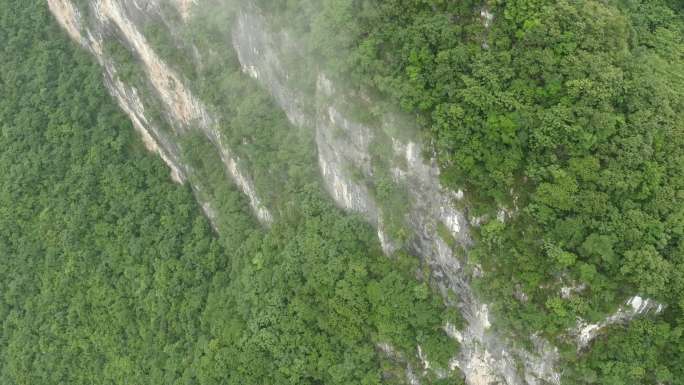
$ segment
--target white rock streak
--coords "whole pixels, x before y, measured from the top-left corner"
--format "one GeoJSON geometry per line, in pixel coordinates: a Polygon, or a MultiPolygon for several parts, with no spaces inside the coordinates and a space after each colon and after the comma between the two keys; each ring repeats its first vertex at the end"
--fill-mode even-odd
{"type": "Polygon", "coordinates": [[[180,77],[165,64],[158,56],[134,23],[127,17],[126,12],[121,0],[101,0],[92,2],[96,17],[103,23],[112,22],[117,26],[126,40],[137,54],[142,62],[150,80],[161,99],[173,115],[177,123],[185,127],[194,123],[204,126],[208,126],[212,123],[201,103],[184,87],[180,77]]]}
{"type": "Polygon", "coordinates": [[[575,330],[571,332],[577,337],[577,341],[578,349],[583,349],[604,329],[609,326],[630,321],[636,317],[651,312],[657,314],[663,311],[664,306],[651,299],[646,299],[638,295],[630,298],[614,313],[598,323],[590,324],[583,320],[578,320],[578,324],[575,330]]]}
{"type": "Polygon", "coordinates": [[[178,10],[182,18],[185,20],[189,19],[189,18],[191,14],[191,9],[197,2],[197,0],[175,0],[174,2],[176,7],[178,10]]]}
{"type": "MultiPolygon", "coordinates": [[[[457,304],[467,324],[461,331],[447,323],[444,331],[462,345],[460,355],[451,360],[449,369],[461,368],[470,385],[560,383],[560,375],[554,366],[558,358],[558,350],[537,336],[530,336],[534,346],[532,352],[516,348],[515,344],[492,331],[488,306],[476,297],[470,285],[471,277],[482,273],[476,266],[474,273],[466,270],[446,241],[439,236],[438,227],[444,226],[457,244],[469,246],[468,220],[452,203],[463,198],[463,191],[452,192],[442,187],[439,181],[439,170],[434,159],[425,159],[421,145],[417,140],[392,138],[393,153],[386,159],[395,183],[406,187],[409,196],[407,222],[411,250],[422,257],[431,267],[434,282],[445,292],[454,291],[457,304]]],[[[297,87],[289,83],[290,71],[303,71],[287,66],[289,55],[297,55],[299,48],[286,32],[273,33],[256,8],[245,1],[245,6],[238,16],[233,33],[233,45],[245,73],[258,81],[267,89],[295,126],[315,131],[319,168],[327,189],[339,206],[363,215],[376,226],[382,249],[389,255],[397,249],[396,241],[386,230],[381,209],[367,181],[374,178],[370,146],[377,132],[390,132],[399,117],[389,114],[382,117],[382,127],[371,127],[357,122],[342,111],[339,101],[350,96],[337,90],[333,81],[320,72],[309,74],[316,83],[316,97],[306,98],[297,87]]],[[[198,128],[217,148],[227,173],[249,199],[251,207],[261,222],[268,224],[274,219],[258,197],[252,182],[224,141],[216,121],[201,102],[183,85],[183,79],[159,57],[140,31],[130,13],[142,12],[158,6],[159,0],[92,0],[89,5],[95,17],[91,26],[83,23],[77,7],[70,0],[47,0],[50,9],[70,37],[90,50],[104,68],[106,86],[133,123],[148,150],[158,153],[170,168],[172,178],[179,183],[185,181],[189,171],[180,160],[178,146],[146,118],[146,111],[137,90],[119,79],[114,62],[102,50],[103,38],[115,30],[142,63],[142,68],[164,107],[177,135],[198,128]]],[[[662,311],[662,305],[635,295],[614,314],[596,325],[579,320],[576,332],[579,348],[586,346],[605,326],[627,321],[640,314],[662,311]]],[[[184,19],[190,17],[195,0],[171,0],[184,19]]],[[[433,368],[419,345],[416,354],[423,364],[423,371],[433,368]]],[[[485,8],[480,15],[486,28],[491,26],[494,16],[485,8]]],[[[416,372],[407,364],[407,377],[411,383],[420,383],[416,372]]],[[[202,205],[209,218],[215,218],[215,211],[206,203],[202,205]]],[[[502,209],[497,218],[503,222],[512,214],[502,209]]],[[[562,290],[564,298],[573,295],[572,288],[562,290]]],[[[380,346],[389,356],[393,352],[390,346],[380,346]]]]}
{"type": "MultiPolygon", "coordinates": [[[[251,207],[260,221],[265,224],[270,224],[273,219],[271,214],[260,200],[250,179],[239,166],[239,161],[224,142],[215,122],[204,106],[184,85],[181,78],[159,57],[127,14],[128,6],[136,6],[137,2],[129,0],[93,0],[90,4],[98,23],[94,32],[82,24],[78,10],[70,0],[47,0],[50,9],[60,23],[72,38],[90,50],[105,68],[106,78],[110,92],[118,100],[121,107],[129,116],[136,128],[141,134],[147,148],[158,153],[171,169],[173,179],[179,182],[186,180],[181,170],[183,166],[178,159],[177,151],[170,151],[168,147],[176,148],[172,145],[162,146],[163,136],[145,118],[143,105],[134,88],[124,85],[116,75],[114,63],[105,56],[101,48],[103,38],[101,30],[105,30],[109,24],[115,25],[123,38],[141,61],[148,78],[166,109],[177,132],[183,133],[196,127],[203,131],[218,149],[227,172],[236,184],[249,199],[251,207]]],[[[193,1],[179,1],[180,10],[188,10],[193,1]]]]}
{"type": "MultiPolygon", "coordinates": [[[[439,222],[447,228],[456,242],[467,247],[469,242],[466,219],[452,204],[463,195],[444,190],[439,183],[439,169],[434,160],[425,160],[420,144],[415,141],[393,138],[394,154],[389,154],[388,162],[396,184],[406,187],[409,196],[407,220],[411,250],[421,257],[430,265],[434,280],[446,293],[450,290],[456,293],[457,303],[467,322],[463,331],[450,330],[450,335],[461,341],[461,353],[450,365],[452,370],[458,367],[465,373],[469,385],[483,385],[492,383],[523,384],[559,383],[559,377],[554,369],[557,352],[552,346],[539,344],[541,351],[533,354],[514,348],[512,344],[491,331],[488,307],[476,298],[470,286],[470,277],[447,243],[438,234],[439,222]],[[524,380],[519,373],[519,363],[524,367],[524,380]],[[393,158],[404,158],[401,162],[394,162],[393,158]]],[[[239,14],[233,32],[233,43],[244,72],[261,83],[272,95],[294,125],[315,130],[320,170],[326,186],[339,206],[361,214],[378,227],[378,236],[385,252],[392,252],[392,238],[384,231],[382,212],[366,183],[374,178],[369,145],[377,131],[389,132],[399,117],[388,115],[383,117],[383,127],[369,127],[352,120],[338,108],[339,102],[349,96],[337,90],[333,81],[320,72],[311,74],[317,82],[316,96],[310,99],[288,81],[288,71],[297,69],[283,66],[289,59],[288,55],[298,55],[299,49],[279,44],[285,32],[271,32],[265,20],[252,5],[246,5],[239,14]],[[315,111],[305,108],[314,104],[315,111]],[[360,173],[361,177],[352,174],[351,170],[360,173]]],[[[408,381],[418,381],[412,371],[408,381]]]]}
{"type": "Polygon", "coordinates": [[[129,117],[134,127],[141,137],[146,148],[150,151],[158,154],[171,170],[171,178],[178,183],[184,183],[185,177],[182,166],[174,154],[160,145],[160,134],[157,128],[148,122],[145,116],[145,109],[136,89],[125,84],[120,80],[113,62],[104,57],[101,40],[95,38],[91,32],[83,27],[79,10],[70,1],[56,0],[48,0],[48,6],[62,27],[66,30],[70,37],[91,51],[96,57],[105,70],[105,84],[121,108],[129,117]]]}

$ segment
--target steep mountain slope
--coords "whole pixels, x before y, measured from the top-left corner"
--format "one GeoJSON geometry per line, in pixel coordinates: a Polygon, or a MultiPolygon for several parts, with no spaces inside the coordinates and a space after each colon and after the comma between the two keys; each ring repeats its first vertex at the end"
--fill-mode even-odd
{"type": "MultiPolygon", "coordinates": [[[[198,42],[174,43],[173,36],[182,36],[185,23],[168,15],[168,9],[150,3],[146,11],[126,2],[116,1],[91,2],[82,12],[69,2],[51,1],[51,7],[64,26],[76,26],[77,38],[105,63],[109,52],[98,48],[108,41],[120,39],[143,66],[144,79],[137,84],[139,88],[151,86],[172,126],[171,135],[181,136],[194,129],[210,124],[235,121],[228,111],[219,111],[222,106],[214,104],[219,114],[212,116],[206,107],[201,107],[202,112],[190,118],[184,111],[195,111],[201,102],[191,94],[193,86],[199,93],[211,91],[191,77],[210,78],[222,75],[212,72],[211,60],[225,61],[231,54],[231,47],[219,45],[224,38],[234,46],[241,68],[266,85],[291,122],[306,136],[314,136],[317,156],[324,183],[335,199],[342,207],[361,213],[376,226],[385,252],[405,250],[422,258],[430,268],[432,282],[440,288],[447,300],[460,309],[468,321],[468,327],[460,332],[445,324],[464,347],[455,362],[474,383],[504,379],[511,383],[520,383],[525,376],[533,383],[540,377],[557,383],[558,375],[553,371],[554,351],[539,339],[534,355],[495,336],[489,327],[487,306],[475,298],[469,283],[472,271],[454,256],[454,250],[468,247],[467,220],[463,214],[453,208],[460,195],[441,189],[438,179],[439,169],[421,159],[421,147],[416,141],[417,130],[401,127],[402,116],[387,115],[379,125],[368,126],[345,117],[343,109],[353,108],[343,91],[337,90],[323,73],[309,77],[278,64],[287,61],[305,64],[303,58],[296,58],[299,43],[286,35],[272,35],[254,4],[222,4],[198,5],[199,9],[218,14],[223,10],[234,25],[226,34],[213,30],[196,31],[191,28],[211,27],[220,24],[200,19],[197,25],[190,24],[189,36],[198,36],[198,42]],[[169,58],[174,63],[184,52],[172,53],[175,47],[187,48],[193,55],[200,72],[187,74],[185,80],[155,53],[148,40],[135,25],[136,19],[141,26],[156,22],[167,28],[166,48],[172,47],[169,58]],[[521,377],[516,362],[527,367],[521,377]],[[307,95],[306,86],[318,91],[307,95]],[[403,136],[390,135],[392,130],[403,136]],[[300,81],[299,88],[291,82],[300,81]],[[276,39],[284,44],[275,46],[276,39]]],[[[242,144],[229,150],[226,143],[213,140],[219,134],[207,133],[220,153],[232,152],[241,154],[256,175],[265,172],[250,160],[255,154],[240,148],[254,139],[252,135],[242,137],[242,144]]],[[[255,175],[256,189],[242,189],[254,200],[273,194],[274,184],[265,187],[255,175]]],[[[299,181],[286,181],[295,185],[317,177],[311,173],[299,181]]],[[[276,141],[267,144],[278,148],[293,144],[276,141]]],[[[274,176],[273,165],[266,164],[268,179],[274,176]]],[[[196,178],[196,190],[202,191],[200,178],[196,178]]],[[[281,194],[273,209],[287,197],[281,194]]],[[[259,127],[270,132],[274,128],[259,127]]],[[[219,91],[231,92],[230,88],[219,91]]]]}
{"type": "MultiPolygon", "coordinates": [[[[62,35],[43,1],[25,2],[1,1],[0,22],[2,49],[0,82],[3,92],[0,102],[1,141],[0,210],[0,381],[4,384],[220,383],[239,384],[290,383],[358,383],[403,382],[407,375],[416,378],[420,361],[412,356],[417,346],[443,368],[457,349],[440,326],[460,321],[415,276],[420,270],[416,260],[403,255],[390,260],[383,256],[373,232],[360,219],[345,215],[324,199],[315,182],[301,187],[298,197],[269,229],[260,226],[241,182],[228,183],[219,152],[213,152],[213,143],[195,139],[189,158],[202,168],[200,176],[223,181],[211,190],[219,214],[214,219],[219,232],[213,232],[187,186],[176,185],[159,159],[146,153],[129,123],[106,92],[98,65],[62,35]]],[[[105,76],[105,85],[118,98],[114,84],[115,80],[105,76]]],[[[190,178],[188,165],[182,177],[190,178]]],[[[420,376],[433,379],[434,372],[420,376]]]]}
{"type": "MultiPolygon", "coordinates": [[[[147,348],[134,347],[128,361],[110,372],[120,375],[133,364],[137,382],[195,381],[201,383],[458,383],[462,374],[468,384],[681,383],[684,274],[682,219],[684,44],[682,15],[669,1],[538,1],[480,2],[337,0],[309,1],[261,0],[46,0],[47,6],[69,36],[93,55],[104,71],[104,85],[127,115],[149,151],[156,152],[171,170],[171,180],[189,186],[221,242],[227,260],[204,271],[206,280],[182,283],[200,293],[177,327],[192,332],[159,336],[155,346],[175,345],[168,361],[149,361],[147,348]]],[[[36,4],[4,6],[18,14],[45,11],[36,4]]],[[[11,41],[17,23],[5,13],[3,34],[11,41]]],[[[22,46],[8,44],[6,50],[16,57],[22,46]]],[[[165,306],[152,318],[166,323],[165,306]]],[[[20,366],[6,377],[19,383],[20,366]]]]}

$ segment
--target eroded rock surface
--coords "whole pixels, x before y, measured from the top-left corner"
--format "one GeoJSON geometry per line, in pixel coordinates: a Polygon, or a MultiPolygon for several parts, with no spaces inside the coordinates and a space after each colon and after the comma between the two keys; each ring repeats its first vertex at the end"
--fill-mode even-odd
{"type": "Polygon", "coordinates": [[[637,295],[630,298],[626,301],[624,305],[620,306],[617,311],[600,322],[591,324],[583,320],[578,320],[578,326],[570,333],[576,336],[578,349],[582,349],[588,346],[599,334],[603,330],[609,326],[628,322],[639,316],[651,312],[657,314],[664,309],[663,305],[651,299],[641,297],[637,295]]]}
{"type": "MultiPolygon", "coordinates": [[[[124,83],[118,76],[115,62],[104,53],[103,44],[107,38],[113,38],[114,34],[125,41],[127,45],[139,60],[149,81],[166,111],[176,134],[181,135],[193,129],[200,129],[218,150],[227,172],[235,183],[246,195],[257,218],[264,224],[270,224],[273,218],[270,212],[260,200],[248,175],[239,165],[239,160],[234,156],[224,140],[215,120],[207,111],[206,107],[195,97],[183,83],[182,79],[159,57],[143,35],[135,21],[139,12],[156,12],[159,4],[154,1],[141,3],[135,0],[93,0],[88,5],[94,16],[94,20],[87,23],[74,3],[69,0],[48,0],[50,9],[60,23],[73,39],[77,41],[91,52],[105,69],[105,81],[109,90],[132,120],[136,128],[142,135],[148,149],[156,151],[171,168],[174,180],[181,182],[185,180],[185,175],[189,170],[180,160],[179,150],[169,133],[163,133],[152,124],[145,116],[145,109],[136,89],[124,83]]],[[[188,10],[193,1],[177,0],[176,4],[181,11],[188,10]]],[[[207,212],[209,219],[216,216],[207,212]]],[[[205,202],[202,206],[206,208],[209,203],[205,202]]]]}
{"type": "MultiPolygon", "coordinates": [[[[434,160],[424,160],[422,147],[418,141],[391,137],[394,152],[388,160],[392,166],[394,182],[407,188],[409,195],[407,223],[411,231],[409,248],[430,265],[434,280],[445,294],[452,290],[458,299],[456,304],[468,322],[466,328],[460,332],[449,327],[449,334],[460,340],[462,345],[461,354],[452,362],[465,373],[469,384],[476,385],[495,383],[519,384],[558,383],[560,378],[554,367],[557,356],[556,348],[540,341],[535,352],[524,351],[491,331],[488,307],[476,298],[470,285],[470,274],[448,244],[438,233],[438,226],[443,225],[457,243],[465,247],[469,246],[468,223],[464,214],[454,208],[454,203],[463,195],[444,190],[439,183],[439,170],[434,160]],[[524,368],[523,374],[518,371],[519,362],[524,368]],[[402,159],[398,164],[393,158],[402,159]]],[[[254,6],[244,6],[235,24],[233,43],[245,73],[257,80],[268,89],[294,125],[309,127],[315,130],[321,174],[332,196],[341,207],[362,214],[372,223],[378,226],[378,236],[386,252],[392,252],[394,239],[383,230],[383,212],[366,182],[374,177],[370,162],[371,156],[369,147],[376,134],[391,131],[380,127],[370,127],[346,116],[338,102],[346,97],[323,72],[315,73],[317,87],[313,98],[290,84],[288,80],[296,70],[282,66],[287,55],[297,54],[297,49],[277,44],[287,32],[270,32],[266,19],[260,15],[254,6]],[[315,112],[307,111],[303,106],[316,105],[315,112]],[[362,176],[354,175],[353,169],[362,176]]],[[[400,117],[389,114],[383,117],[383,125],[392,126],[400,117]]],[[[421,357],[426,363],[430,357],[421,357]]]]}
{"type": "MultiPolygon", "coordinates": [[[[385,113],[377,124],[362,123],[345,110],[345,101],[351,98],[345,88],[315,66],[292,67],[291,62],[305,63],[305,60],[290,60],[305,51],[301,45],[288,31],[271,29],[268,21],[252,3],[244,1],[234,23],[232,47],[237,53],[244,73],[258,81],[272,96],[294,126],[314,133],[319,169],[326,188],[339,206],[362,215],[375,226],[383,249],[388,256],[402,246],[420,256],[431,269],[433,281],[452,305],[458,307],[467,323],[461,331],[453,325],[445,324],[445,332],[461,344],[460,354],[451,360],[450,370],[461,369],[470,385],[501,384],[560,384],[560,375],[557,369],[558,353],[556,348],[538,336],[528,336],[534,348],[530,352],[492,331],[489,308],[474,293],[471,286],[472,277],[482,273],[478,266],[466,266],[463,257],[455,254],[455,245],[466,251],[470,244],[469,227],[477,225],[455,206],[464,194],[443,189],[439,181],[439,169],[433,159],[425,156],[423,146],[417,136],[395,136],[391,134],[402,119],[400,115],[385,113]],[[393,182],[407,191],[406,213],[403,218],[410,234],[399,240],[389,229],[382,203],[378,201],[372,188],[378,177],[374,170],[372,147],[375,139],[389,136],[392,153],[384,155],[393,182]],[[443,238],[444,229],[449,239],[443,238]]],[[[259,197],[250,177],[226,143],[215,119],[204,104],[185,86],[182,74],[175,72],[160,58],[142,33],[141,24],[147,14],[159,13],[163,0],[91,0],[88,5],[92,17],[86,18],[71,0],[47,0],[51,11],[70,36],[89,50],[103,67],[106,86],[133,123],[149,150],[158,153],[170,169],[173,180],[179,183],[187,181],[193,170],[183,163],[177,137],[193,130],[199,130],[216,148],[227,174],[248,198],[256,217],[266,225],[273,221],[272,214],[259,197]],[[136,56],[172,127],[172,132],[162,131],[151,117],[137,88],[121,80],[116,63],[108,56],[102,46],[114,36],[123,41],[136,56]]],[[[580,321],[575,332],[579,348],[585,347],[606,326],[627,321],[641,314],[662,311],[662,306],[650,300],[634,296],[614,314],[596,325],[580,321]]],[[[173,0],[169,3],[178,9],[182,21],[188,19],[197,0],[173,0]]],[[[423,370],[431,370],[430,358],[417,346],[416,355],[423,364],[423,370]]],[[[217,215],[210,202],[199,202],[212,221],[217,215]]],[[[406,373],[411,383],[419,383],[419,376],[409,364],[406,373]]],[[[493,22],[493,15],[483,8],[481,16],[486,28],[493,22]]],[[[511,215],[503,210],[499,219],[503,221],[511,215]]],[[[569,297],[574,291],[568,287],[562,294],[569,297]]],[[[390,347],[380,347],[388,355],[393,354],[390,347]]],[[[203,52],[194,52],[201,59],[203,52]]]]}

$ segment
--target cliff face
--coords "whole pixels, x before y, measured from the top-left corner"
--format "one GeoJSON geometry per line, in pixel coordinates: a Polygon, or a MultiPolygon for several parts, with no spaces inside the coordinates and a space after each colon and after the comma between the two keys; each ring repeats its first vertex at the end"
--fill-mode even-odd
{"type": "MultiPolygon", "coordinates": [[[[496,383],[517,384],[560,384],[557,349],[537,336],[520,336],[532,340],[533,350],[524,350],[519,344],[492,331],[488,307],[474,292],[470,284],[474,275],[482,273],[478,267],[466,265],[464,255],[470,244],[469,228],[474,225],[463,210],[457,209],[464,193],[446,190],[439,183],[439,170],[434,160],[427,156],[416,127],[405,127],[407,119],[397,113],[376,113],[374,119],[361,119],[350,110],[369,110],[374,104],[372,99],[351,91],[334,75],[301,57],[305,44],[288,31],[275,28],[255,5],[245,1],[238,5],[232,27],[232,45],[224,48],[235,52],[245,75],[255,79],[271,96],[293,126],[310,133],[314,139],[320,177],[331,197],[339,206],[363,216],[377,228],[378,237],[385,253],[389,255],[401,248],[419,256],[430,268],[432,281],[442,292],[446,301],[460,310],[467,322],[461,331],[451,325],[445,325],[446,332],[461,343],[461,352],[452,361],[452,369],[459,367],[471,385],[496,383]],[[392,206],[381,192],[388,184],[396,201],[392,206]]],[[[230,147],[211,106],[194,95],[183,76],[161,58],[143,33],[147,17],[165,18],[161,6],[170,4],[164,1],[112,0],[92,0],[87,3],[88,15],[70,0],[47,0],[52,12],[70,36],[91,52],[102,66],[107,87],[130,118],[149,150],[157,153],[168,165],[175,182],[191,182],[210,220],[217,215],[212,201],[199,193],[202,187],[193,182],[194,170],[183,161],[180,139],[189,133],[201,134],[211,143],[221,160],[226,175],[248,198],[255,216],[265,225],[273,223],[277,207],[267,207],[254,184],[250,171],[230,147]],[[170,128],[166,130],[152,117],[139,85],[130,84],[122,78],[118,65],[104,47],[112,39],[119,39],[135,56],[170,128]]],[[[192,20],[193,7],[202,7],[202,1],[174,0],[169,3],[178,9],[180,20],[164,19],[169,27],[192,20]]],[[[634,300],[613,319],[618,322],[658,306],[647,301],[635,306],[634,300]]],[[[586,345],[599,329],[612,321],[598,325],[581,325],[577,332],[580,346],[586,345]]],[[[426,371],[431,364],[418,345],[416,351],[426,371]]],[[[221,52],[206,52],[194,47],[197,57],[221,55],[221,52]]],[[[409,370],[411,382],[420,381],[413,371],[409,370]]]]}
{"type": "Polygon", "coordinates": [[[385,225],[388,208],[382,205],[371,192],[378,176],[372,161],[372,143],[382,137],[391,142],[392,152],[384,155],[383,163],[392,177],[392,182],[407,192],[405,223],[410,232],[407,248],[430,265],[433,279],[445,294],[453,292],[457,298],[452,305],[458,306],[467,321],[466,329],[452,333],[461,342],[462,352],[453,362],[466,374],[469,384],[486,384],[494,382],[504,382],[510,384],[537,384],[541,380],[558,384],[559,376],[553,369],[557,351],[543,341],[536,339],[537,351],[533,353],[514,348],[511,342],[499,337],[490,329],[488,306],[477,299],[470,285],[472,271],[455,254],[453,245],[448,244],[450,240],[465,249],[470,242],[468,232],[469,223],[464,213],[454,208],[463,193],[445,190],[439,183],[439,170],[433,160],[424,160],[424,151],[413,130],[398,136],[391,135],[403,117],[391,114],[383,114],[376,125],[364,125],[344,112],[346,102],[356,97],[337,89],[335,83],[322,71],[310,74],[317,79],[314,97],[298,90],[287,79],[300,76],[295,68],[284,68],[281,63],[294,61],[300,63],[305,60],[285,60],[300,51],[295,46],[278,44],[279,40],[293,41],[286,31],[271,32],[267,22],[255,7],[245,6],[239,14],[233,32],[233,44],[245,73],[256,79],[271,92],[294,125],[308,127],[315,131],[320,171],[328,190],[337,203],[348,210],[361,213],[371,222],[377,225],[379,238],[386,252],[390,253],[401,241],[386,232],[385,225]],[[301,106],[316,105],[315,111],[307,113],[301,106]],[[447,230],[449,240],[440,235],[439,227],[447,230]],[[522,374],[517,368],[519,362],[525,368],[522,374]],[[361,173],[360,177],[349,170],[361,173]]]}
{"type": "MultiPolygon", "coordinates": [[[[172,178],[179,182],[184,181],[191,170],[181,160],[179,149],[173,134],[180,135],[191,130],[200,130],[216,147],[225,166],[226,173],[246,195],[257,218],[264,224],[270,224],[273,218],[256,193],[249,176],[239,167],[239,159],[233,156],[216,126],[216,122],[203,104],[190,92],[181,79],[155,52],[134,21],[141,18],[142,14],[159,12],[159,4],[155,2],[146,2],[115,0],[96,0],[89,3],[93,16],[92,20],[87,20],[75,4],[67,0],[47,0],[50,10],[72,38],[89,50],[103,67],[106,86],[124,111],[129,115],[135,127],[141,134],[148,149],[157,152],[172,170],[172,178]],[[164,133],[147,118],[144,105],[135,86],[128,85],[120,77],[115,61],[107,55],[103,47],[106,41],[115,37],[124,40],[126,45],[135,53],[166,114],[174,133],[164,133]]],[[[210,202],[201,202],[209,218],[215,217],[210,202]]],[[[179,1],[175,4],[186,14],[191,1],[179,1]]]]}
{"type": "MultiPolygon", "coordinates": [[[[491,331],[487,305],[478,300],[470,286],[472,269],[465,266],[453,250],[467,248],[470,241],[468,234],[469,223],[464,213],[454,208],[463,193],[444,190],[439,183],[439,171],[434,161],[424,159],[424,150],[415,132],[394,137],[391,133],[403,117],[385,113],[376,124],[364,124],[345,113],[347,101],[354,98],[343,90],[322,70],[297,74],[298,68],[286,65],[300,52],[298,42],[285,31],[271,31],[266,19],[254,5],[242,4],[234,22],[232,42],[245,74],[255,79],[267,90],[295,127],[314,132],[320,175],[332,198],[343,208],[361,214],[377,227],[378,236],[385,252],[389,254],[402,247],[421,257],[431,268],[433,281],[452,305],[459,308],[467,322],[464,330],[457,330],[451,325],[444,325],[449,334],[461,343],[461,352],[451,363],[464,372],[470,384],[506,383],[510,384],[539,383],[539,379],[558,384],[559,378],[553,367],[556,357],[555,350],[542,341],[537,344],[538,351],[532,353],[521,350],[491,331]],[[397,215],[377,197],[378,156],[395,187],[404,191],[402,206],[408,208],[397,215]],[[291,78],[306,78],[315,85],[313,93],[295,85],[291,78]],[[401,235],[388,229],[391,216],[408,233],[401,235]],[[380,154],[374,152],[373,147],[384,140],[391,150],[380,154]]],[[[193,130],[202,133],[214,146],[224,164],[226,174],[247,196],[256,217],[265,225],[274,221],[271,212],[260,200],[249,175],[227,144],[208,108],[189,90],[182,77],[160,58],[141,31],[146,15],[162,16],[159,2],[141,2],[134,0],[91,0],[88,17],[70,0],[48,0],[51,11],[70,36],[91,52],[103,67],[106,85],[141,135],[148,149],[158,153],[171,169],[172,178],[178,182],[189,180],[194,170],[183,162],[177,138],[193,130]],[[138,88],[123,81],[116,63],[103,48],[108,39],[120,39],[134,53],[172,128],[171,132],[160,129],[149,115],[138,88]]],[[[189,17],[194,2],[185,0],[173,1],[184,21],[189,17]]],[[[210,218],[216,217],[211,201],[205,200],[201,204],[210,218]]],[[[425,367],[429,367],[429,358],[421,355],[425,367]]]]}

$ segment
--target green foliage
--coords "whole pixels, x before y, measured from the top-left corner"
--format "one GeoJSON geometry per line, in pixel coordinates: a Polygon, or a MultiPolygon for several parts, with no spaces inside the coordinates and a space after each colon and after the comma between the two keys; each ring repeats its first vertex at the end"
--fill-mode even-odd
{"type": "MultiPolygon", "coordinates": [[[[253,80],[243,74],[234,51],[226,49],[232,44],[230,33],[234,14],[229,6],[208,2],[194,8],[195,16],[187,24],[181,23],[171,29],[167,23],[155,18],[146,25],[145,34],[158,55],[184,78],[184,86],[200,98],[217,120],[217,128],[241,166],[249,172],[257,193],[268,208],[282,208],[289,202],[298,200],[297,194],[303,187],[313,183],[317,176],[315,153],[311,149],[313,145],[313,133],[296,129],[289,124],[283,111],[277,107],[270,95],[253,80]],[[212,52],[202,56],[201,63],[195,60],[196,52],[212,52]]],[[[177,16],[170,10],[165,9],[172,19],[177,16]]],[[[217,152],[208,146],[204,146],[204,151],[217,152]]],[[[185,133],[180,133],[180,141],[186,141],[185,133]]],[[[185,146],[192,150],[193,145],[185,146]]]]}
{"type": "MultiPolygon", "coordinates": [[[[181,31],[172,32],[163,24],[155,20],[145,23],[144,35],[155,48],[157,54],[172,61],[179,70],[179,73],[192,80],[196,80],[198,64],[195,61],[195,53],[187,44],[180,34],[181,31]]],[[[180,18],[172,4],[162,3],[163,11],[167,17],[173,19],[174,15],[176,19],[180,18]]],[[[135,61],[128,63],[134,65],[135,61]]],[[[180,24],[180,19],[177,23],[180,24]]]]}
{"type": "MultiPolygon", "coordinates": [[[[446,185],[467,190],[478,211],[494,213],[500,205],[519,209],[505,225],[492,220],[483,226],[471,258],[481,262],[487,274],[477,286],[494,304],[498,327],[519,335],[542,331],[549,338],[562,337],[578,316],[595,320],[615,309],[616,304],[635,293],[650,296],[670,306],[663,318],[671,327],[663,333],[681,347],[683,339],[675,331],[684,326],[684,287],[681,283],[683,236],[681,229],[684,191],[684,28],[681,5],[673,1],[614,0],[610,1],[494,1],[484,4],[494,19],[486,22],[481,2],[379,1],[332,3],[312,25],[332,17],[317,35],[323,56],[358,82],[384,93],[418,118],[432,138],[446,185]],[[568,298],[559,298],[558,289],[569,282],[586,285],[587,289],[568,298]],[[510,298],[517,286],[530,298],[526,303],[510,298]]],[[[681,351],[648,359],[630,376],[616,376],[617,371],[592,369],[595,383],[681,383],[682,375],[666,376],[664,371],[678,372],[682,356],[681,351]]],[[[597,364],[623,368],[627,357],[596,354],[597,364]]],[[[648,336],[627,327],[611,331],[615,334],[637,336],[643,342],[648,336]]],[[[612,351],[601,338],[595,348],[597,352],[612,351]]]]}
{"type": "Polygon", "coordinates": [[[139,65],[137,65],[137,61],[128,48],[119,39],[114,39],[108,40],[104,43],[104,51],[109,58],[116,64],[117,74],[122,81],[129,83],[136,83],[144,80],[144,75],[143,71],[139,65]]]}
{"type": "MultiPolygon", "coordinates": [[[[357,217],[346,216],[326,201],[316,183],[299,187],[298,199],[284,209],[271,230],[262,230],[252,219],[244,197],[226,184],[213,145],[197,134],[184,137],[181,144],[185,157],[198,172],[194,177],[208,180],[198,197],[211,197],[219,212],[216,235],[196,204],[189,187],[173,185],[161,160],[145,152],[131,126],[104,89],[99,66],[69,42],[52,19],[44,2],[0,0],[0,86],[3,91],[0,103],[0,309],[0,382],[10,384],[380,384],[385,370],[401,371],[402,364],[379,353],[377,343],[389,343],[416,367],[416,347],[419,343],[435,367],[443,368],[458,349],[442,330],[443,321],[458,323],[427,284],[416,280],[417,259],[399,255],[394,261],[383,256],[372,230],[357,217]]],[[[260,135],[257,129],[281,124],[275,119],[260,123],[260,118],[274,115],[254,97],[238,106],[237,119],[246,122],[232,129],[248,129],[250,124],[261,124],[243,135],[260,135]]],[[[283,152],[282,159],[305,159],[292,150],[283,152]]],[[[295,178],[298,172],[295,166],[285,176],[295,178]]]]}
{"type": "MultiPolygon", "coordinates": [[[[418,343],[435,367],[444,367],[457,348],[440,330],[444,321],[460,323],[426,284],[414,278],[422,273],[416,260],[399,254],[394,261],[383,258],[371,230],[357,218],[344,217],[325,200],[316,182],[311,133],[294,130],[264,91],[242,75],[235,56],[212,55],[200,66],[193,62],[187,39],[205,52],[230,43],[230,8],[206,7],[220,23],[191,24],[188,30],[171,32],[161,24],[149,23],[145,34],[162,56],[189,79],[194,92],[215,108],[224,135],[253,175],[258,192],[279,216],[272,230],[262,230],[254,223],[243,197],[228,185],[214,146],[198,134],[181,138],[184,155],[204,189],[196,194],[216,204],[218,237],[213,234],[187,188],[172,185],[161,162],[145,154],[102,86],[98,68],[61,36],[42,2],[0,0],[0,129],[0,186],[0,321],[0,380],[5,383],[378,384],[387,378],[401,379],[401,366],[377,351],[377,343],[389,342],[412,361],[418,343]]],[[[262,0],[258,2],[311,39],[311,54],[364,86],[385,94],[415,116],[433,140],[445,185],[466,189],[477,211],[495,212],[499,205],[519,208],[511,220],[484,223],[469,257],[488,272],[476,285],[491,302],[499,330],[521,335],[539,331],[560,343],[578,316],[596,321],[633,293],[651,296],[668,306],[661,316],[610,328],[585,353],[564,348],[564,381],[570,384],[681,384],[684,346],[684,143],[683,128],[684,40],[681,3],[666,0],[492,1],[486,4],[495,17],[489,25],[480,13],[482,2],[425,0],[291,2],[262,0]],[[557,290],[567,282],[585,285],[585,290],[562,298],[557,290]],[[520,302],[510,294],[521,289],[529,300],[520,302]]],[[[380,153],[375,188],[389,226],[401,238],[407,195],[392,179],[380,153]]],[[[124,80],[141,85],[143,77],[126,46],[113,39],[105,48],[124,80]]],[[[378,152],[390,152],[386,141],[376,143],[378,152]]]]}
{"type": "Polygon", "coordinates": [[[682,374],[681,365],[673,364],[680,355],[682,332],[681,328],[673,329],[668,323],[648,320],[637,320],[628,328],[617,327],[609,333],[606,339],[597,344],[591,351],[581,358],[580,363],[569,371],[566,375],[566,382],[581,384],[605,384],[616,385],[639,384],[682,384],[682,374]]]}

